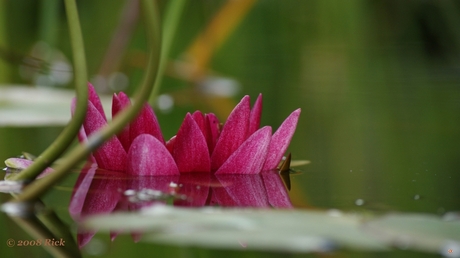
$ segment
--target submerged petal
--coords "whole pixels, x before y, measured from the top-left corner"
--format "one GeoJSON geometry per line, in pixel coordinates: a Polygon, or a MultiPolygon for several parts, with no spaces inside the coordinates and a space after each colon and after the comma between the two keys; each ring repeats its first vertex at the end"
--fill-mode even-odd
{"type": "Polygon", "coordinates": [[[267,194],[268,200],[271,205],[276,208],[294,208],[291,202],[286,188],[281,179],[280,175],[274,171],[263,171],[261,175],[267,194]]]}
{"type": "Polygon", "coordinates": [[[250,114],[250,101],[249,96],[245,96],[240,102],[233,110],[229,116],[222,130],[218,139],[214,150],[211,157],[211,169],[215,170],[222,166],[234,151],[238,149],[242,143],[246,140],[250,114]]]}
{"type": "Polygon", "coordinates": [[[209,195],[211,174],[207,172],[205,173],[181,173],[178,185],[180,186],[177,191],[178,196],[182,195],[188,197],[185,199],[178,199],[174,201],[174,206],[201,207],[205,205],[209,195]]]}
{"type": "Polygon", "coordinates": [[[179,171],[175,163],[173,158],[163,143],[151,135],[147,134],[141,134],[133,141],[128,152],[128,174],[135,175],[172,175],[179,174],[179,171]]]}
{"type": "Polygon", "coordinates": [[[214,174],[256,174],[260,172],[266,158],[268,150],[270,143],[271,131],[271,127],[265,126],[257,131],[242,144],[214,174]]]}
{"type": "MultiPolygon", "coordinates": [[[[93,155],[97,162],[97,163],[100,168],[118,171],[124,171],[126,168],[126,152],[120,142],[116,137],[112,137],[107,141],[100,147],[93,152],[93,155]]],[[[87,114],[84,122],[85,134],[89,136],[98,130],[106,125],[107,123],[98,111],[91,102],[88,102],[87,114]]]]}
{"type": "Polygon", "coordinates": [[[147,102],[143,107],[137,118],[130,124],[130,140],[131,142],[138,136],[142,134],[150,134],[156,138],[164,145],[165,143],[158,121],[154,112],[150,105],[147,102]]]}
{"type": "Polygon", "coordinates": [[[296,128],[297,124],[301,111],[301,109],[297,109],[290,114],[280,126],[277,131],[273,134],[266,160],[262,170],[268,170],[275,169],[280,161],[284,153],[288,147],[296,128]]]}
{"type": "Polygon", "coordinates": [[[75,184],[70,200],[69,206],[68,210],[71,217],[75,220],[79,220],[85,200],[89,190],[97,168],[96,166],[92,166],[85,165],[85,166],[80,173],[75,184]]]}
{"type": "Polygon", "coordinates": [[[217,175],[216,173],[216,177],[227,192],[229,197],[231,197],[233,201],[228,202],[228,198],[220,198],[223,196],[221,194],[218,199],[220,206],[233,206],[233,202],[239,207],[257,207],[261,208],[270,206],[267,198],[267,194],[264,187],[263,183],[259,174],[244,175],[240,174],[239,175],[231,174],[223,174],[217,175]]]}
{"type": "Polygon", "coordinates": [[[198,125],[188,112],[176,136],[172,154],[180,172],[210,172],[210,158],[206,140],[198,125]]]}

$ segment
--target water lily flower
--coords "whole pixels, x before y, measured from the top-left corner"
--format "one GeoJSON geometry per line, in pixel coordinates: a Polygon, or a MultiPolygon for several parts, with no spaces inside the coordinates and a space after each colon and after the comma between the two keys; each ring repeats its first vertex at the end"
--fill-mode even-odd
{"type": "MultiPolygon", "coordinates": [[[[290,114],[273,135],[270,125],[259,128],[262,110],[262,96],[260,94],[251,110],[249,95],[245,96],[236,106],[230,114],[225,124],[221,127],[218,119],[213,113],[207,114],[197,111],[192,114],[187,113],[181,126],[175,136],[165,143],[158,121],[152,108],[146,103],[136,119],[129,124],[118,136],[112,138],[93,153],[91,158],[102,168],[110,170],[121,171],[133,175],[177,175],[181,173],[198,172],[210,172],[214,174],[256,174],[264,170],[276,169],[294,134],[300,113],[300,108],[290,114]]],[[[87,115],[79,135],[79,141],[85,141],[87,137],[105,125],[107,121],[99,98],[91,84],[89,84],[89,98],[87,115]]],[[[112,116],[116,116],[120,111],[130,105],[130,100],[126,94],[122,92],[113,95],[112,106],[112,116]]],[[[72,104],[72,112],[75,108],[75,99],[72,104]]]]}

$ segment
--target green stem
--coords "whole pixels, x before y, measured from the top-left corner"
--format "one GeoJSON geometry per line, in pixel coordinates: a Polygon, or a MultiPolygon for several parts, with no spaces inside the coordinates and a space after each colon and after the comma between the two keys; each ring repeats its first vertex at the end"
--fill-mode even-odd
{"type": "Polygon", "coordinates": [[[163,24],[162,45],[162,49],[160,57],[160,65],[157,80],[156,78],[155,86],[150,96],[149,103],[153,106],[155,102],[159,92],[166,67],[167,63],[167,59],[169,55],[170,50],[181,16],[183,10],[186,2],[186,0],[175,0],[170,2],[169,0],[163,24]]]}
{"type": "Polygon", "coordinates": [[[32,165],[15,176],[7,179],[12,180],[31,180],[37,177],[42,171],[53,163],[69,146],[75,138],[84,120],[86,113],[88,95],[87,82],[87,77],[85,53],[82,35],[79,21],[77,8],[74,0],[65,0],[66,11],[68,18],[68,22],[73,54],[75,71],[75,78],[77,101],[76,110],[72,119],[55,141],[36,159],[32,165]]]}
{"type": "Polygon", "coordinates": [[[15,222],[35,240],[40,241],[40,245],[44,247],[47,251],[55,257],[81,257],[80,253],[73,249],[69,249],[65,246],[54,246],[46,243],[45,241],[55,239],[55,237],[50,230],[43,225],[35,216],[29,217],[13,216],[9,217],[15,222]]]}
{"type": "Polygon", "coordinates": [[[135,95],[134,100],[134,104],[117,115],[111,123],[95,133],[91,135],[86,143],[76,146],[62,162],[55,167],[55,171],[42,179],[36,180],[27,187],[13,202],[31,201],[37,199],[48,190],[57,182],[60,180],[76,165],[104,142],[123,129],[138,113],[150,95],[154,81],[158,73],[158,69],[160,60],[159,55],[161,47],[161,36],[158,16],[158,10],[155,1],[147,0],[142,1],[147,31],[150,47],[149,62],[142,86],[135,95]]]}
{"type": "Polygon", "coordinates": [[[57,215],[54,211],[49,209],[46,209],[36,214],[36,216],[43,225],[54,235],[55,239],[61,239],[65,240],[65,245],[63,248],[67,250],[68,253],[76,254],[80,253],[78,246],[73,237],[68,225],[65,224],[57,215]]]}

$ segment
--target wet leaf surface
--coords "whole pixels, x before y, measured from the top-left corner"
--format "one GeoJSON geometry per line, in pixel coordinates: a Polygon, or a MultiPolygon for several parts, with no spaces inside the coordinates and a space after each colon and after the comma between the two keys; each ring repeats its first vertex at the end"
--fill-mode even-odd
{"type": "Polygon", "coordinates": [[[394,214],[372,217],[355,214],[349,214],[336,210],[325,211],[250,209],[226,209],[214,207],[209,207],[201,209],[187,209],[160,205],[156,205],[136,213],[116,213],[90,217],[83,222],[84,227],[93,230],[108,231],[113,230],[126,232],[137,231],[142,231],[142,241],[214,248],[262,250],[300,252],[326,252],[342,249],[369,251],[385,251],[397,249],[406,249],[425,252],[438,253],[451,257],[458,257],[453,255],[460,252],[460,220],[446,221],[436,215],[418,214],[394,214]]]}
{"type": "MultiPolygon", "coordinates": [[[[47,88],[19,86],[14,87],[4,86],[0,87],[0,126],[42,126],[63,125],[67,124],[70,119],[70,109],[69,104],[75,95],[75,91],[69,90],[47,88]]],[[[104,106],[110,105],[110,100],[101,99],[104,106]]]]}

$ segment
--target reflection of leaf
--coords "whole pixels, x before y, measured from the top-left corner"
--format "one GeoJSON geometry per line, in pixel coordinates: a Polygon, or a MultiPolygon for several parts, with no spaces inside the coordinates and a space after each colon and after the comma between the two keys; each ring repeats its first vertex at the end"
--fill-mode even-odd
{"type": "Polygon", "coordinates": [[[365,223],[365,229],[388,244],[405,249],[415,249],[424,251],[441,253],[447,255],[450,249],[452,251],[450,257],[460,257],[460,220],[450,221],[445,221],[434,215],[418,214],[391,214],[365,223]]]}
{"type": "Polygon", "coordinates": [[[116,213],[91,217],[82,223],[90,230],[119,231],[144,231],[143,240],[154,242],[172,243],[187,245],[195,245],[216,248],[256,249],[263,250],[305,252],[327,251],[332,249],[336,246],[364,250],[386,250],[386,246],[360,229],[360,216],[314,211],[295,211],[271,210],[206,208],[200,209],[187,209],[168,206],[155,206],[138,213],[116,213]]]}
{"type": "MultiPolygon", "coordinates": [[[[36,126],[59,125],[66,125],[70,119],[70,106],[71,100],[75,95],[74,91],[60,89],[23,87],[19,86],[10,87],[2,86],[0,89],[0,126],[36,126]]],[[[110,100],[103,99],[103,103],[110,105],[110,100]]],[[[111,110],[107,108],[106,110],[111,110]]]]}

